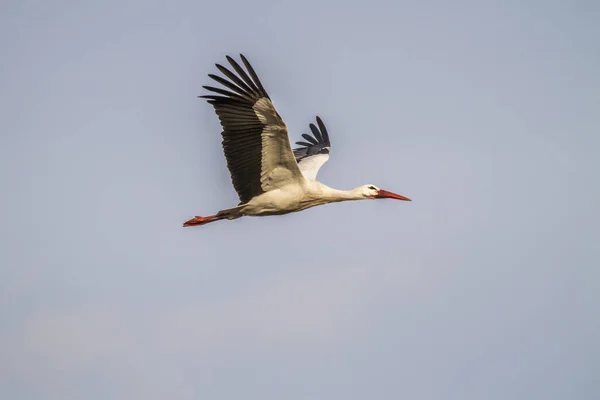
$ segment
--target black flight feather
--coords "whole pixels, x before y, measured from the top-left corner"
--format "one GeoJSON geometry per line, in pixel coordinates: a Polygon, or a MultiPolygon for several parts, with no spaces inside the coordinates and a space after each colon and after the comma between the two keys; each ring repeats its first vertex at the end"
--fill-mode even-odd
{"type": "Polygon", "coordinates": [[[320,117],[316,116],[318,127],[311,123],[309,127],[315,137],[303,133],[302,136],[306,141],[299,141],[294,143],[302,147],[293,149],[294,154],[298,163],[304,159],[319,154],[329,154],[329,149],[331,146],[328,133],[325,126],[320,117]]]}

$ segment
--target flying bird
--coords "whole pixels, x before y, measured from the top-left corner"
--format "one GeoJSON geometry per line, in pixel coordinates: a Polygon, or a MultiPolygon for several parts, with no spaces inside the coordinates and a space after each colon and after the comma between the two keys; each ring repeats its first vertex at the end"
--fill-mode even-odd
{"type": "Polygon", "coordinates": [[[197,216],[185,222],[184,227],[205,224],[224,219],[235,219],[244,216],[262,216],[286,214],[329,203],[353,200],[378,199],[386,198],[409,201],[409,198],[379,188],[370,184],[347,191],[333,189],[317,181],[317,173],[324,163],[328,161],[331,145],[329,134],[321,118],[316,117],[316,124],[309,124],[312,135],[303,134],[304,141],[295,142],[299,147],[292,150],[286,124],[277,111],[254,69],[245,57],[239,54],[245,69],[231,57],[226,57],[234,71],[219,64],[215,66],[226,78],[212,74],[207,75],[223,87],[202,86],[213,94],[198,96],[205,99],[213,106],[222,126],[222,146],[233,185],[240,200],[238,206],[222,210],[211,216],[197,216]]]}

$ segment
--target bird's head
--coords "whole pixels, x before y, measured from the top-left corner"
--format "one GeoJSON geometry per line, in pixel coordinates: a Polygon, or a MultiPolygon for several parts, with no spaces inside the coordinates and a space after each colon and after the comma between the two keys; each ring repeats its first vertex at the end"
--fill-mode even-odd
{"type": "Polygon", "coordinates": [[[374,185],[364,185],[359,188],[361,193],[364,198],[379,199],[387,198],[406,201],[411,201],[411,199],[398,194],[381,189],[374,185]]]}

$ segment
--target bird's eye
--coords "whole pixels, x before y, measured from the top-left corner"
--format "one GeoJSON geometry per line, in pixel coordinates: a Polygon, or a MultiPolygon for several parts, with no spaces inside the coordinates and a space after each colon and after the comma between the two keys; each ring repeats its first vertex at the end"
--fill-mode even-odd
{"type": "Polygon", "coordinates": [[[369,189],[374,190],[378,190],[373,186],[369,186],[369,189]]]}

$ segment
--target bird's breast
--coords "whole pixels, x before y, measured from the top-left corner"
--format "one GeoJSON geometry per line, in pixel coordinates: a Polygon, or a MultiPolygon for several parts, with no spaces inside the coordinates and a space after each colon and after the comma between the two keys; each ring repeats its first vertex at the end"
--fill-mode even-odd
{"type": "Polygon", "coordinates": [[[247,215],[270,215],[285,214],[307,208],[302,200],[305,198],[305,191],[300,185],[290,185],[264,193],[252,199],[243,209],[243,213],[247,215]]]}

